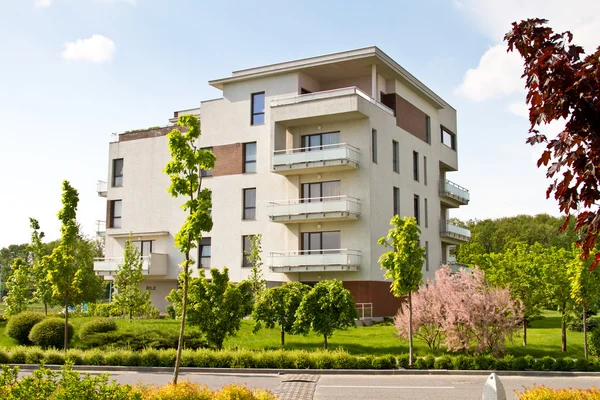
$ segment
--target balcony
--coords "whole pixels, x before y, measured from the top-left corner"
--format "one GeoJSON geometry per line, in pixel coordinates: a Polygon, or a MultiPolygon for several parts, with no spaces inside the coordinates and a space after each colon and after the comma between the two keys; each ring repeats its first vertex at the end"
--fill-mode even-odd
{"type": "MultiPolygon", "coordinates": [[[[169,256],[166,254],[156,253],[152,253],[148,256],[142,256],[142,274],[149,276],[162,276],[167,274],[168,266],[167,260],[169,256]]],[[[123,264],[124,260],[123,257],[110,257],[108,258],[98,258],[94,260],[94,272],[99,276],[113,276],[118,272],[119,266],[123,264]]]]}
{"type": "Polygon", "coordinates": [[[106,222],[101,220],[97,220],[96,223],[97,226],[96,231],[96,236],[99,238],[104,238],[106,235],[106,222]]]}
{"type": "Polygon", "coordinates": [[[446,220],[442,220],[440,223],[440,234],[442,242],[453,244],[459,244],[470,240],[470,230],[452,224],[446,220]]]}
{"type": "Polygon", "coordinates": [[[273,172],[279,173],[283,175],[292,175],[314,173],[328,171],[349,170],[359,168],[360,152],[358,148],[344,143],[280,150],[275,151],[273,157],[273,172]]]}
{"type": "Polygon", "coordinates": [[[273,252],[269,253],[269,260],[270,270],[274,272],[286,273],[293,272],[318,272],[341,271],[359,271],[361,260],[361,253],[359,250],[339,249],[328,249],[326,250],[305,250],[295,251],[273,252]]]}
{"type": "Polygon", "coordinates": [[[333,196],[326,197],[299,199],[270,202],[267,209],[270,220],[274,222],[289,223],[318,222],[327,221],[340,221],[355,220],[359,218],[360,212],[360,200],[346,196],[333,196]]]}
{"type": "Polygon", "coordinates": [[[107,197],[107,182],[105,181],[98,180],[97,183],[97,190],[98,196],[103,197],[107,197]]]}
{"type": "Polygon", "coordinates": [[[394,117],[394,111],[388,107],[372,98],[367,94],[356,87],[341,88],[275,99],[271,101],[271,118],[274,122],[289,126],[322,123],[368,117],[374,111],[380,111],[394,117]]]}
{"type": "Polygon", "coordinates": [[[441,265],[447,265],[450,267],[451,271],[452,274],[459,272],[460,269],[464,269],[468,271],[470,271],[470,267],[468,264],[456,262],[457,261],[446,260],[448,261],[442,261],[441,265]]]}
{"type": "Polygon", "coordinates": [[[449,207],[456,208],[462,205],[466,205],[469,203],[470,197],[469,191],[465,188],[455,183],[448,180],[440,180],[439,185],[439,193],[441,202],[442,202],[449,207]]]}

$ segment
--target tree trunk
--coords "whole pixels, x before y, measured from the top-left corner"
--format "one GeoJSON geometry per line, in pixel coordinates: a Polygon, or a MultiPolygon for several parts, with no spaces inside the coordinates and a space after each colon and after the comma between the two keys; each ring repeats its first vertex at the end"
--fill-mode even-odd
{"type": "Polygon", "coordinates": [[[67,348],[68,338],[68,312],[69,314],[68,305],[68,296],[69,295],[65,296],[65,316],[64,335],[64,350],[66,353],[67,348]]]}
{"type": "Polygon", "coordinates": [[[523,346],[526,346],[527,344],[527,327],[528,319],[525,317],[523,320],[523,346]]]}
{"type": "Polygon", "coordinates": [[[587,310],[585,305],[583,308],[583,326],[584,346],[584,356],[587,361],[588,359],[588,350],[587,329],[587,310]]]}
{"type": "Polygon", "coordinates": [[[409,311],[409,367],[413,367],[413,335],[412,314],[412,301],[411,292],[408,293],[409,311]]]}
{"type": "Polygon", "coordinates": [[[324,335],[324,349],[327,350],[328,348],[327,335],[324,335]]]}
{"type": "Polygon", "coordinates": [[[182,312],[180,329],[178,341],[177,355],[176,357],[174,370],[172,383],[175,385],[177,384],[180,365],[181,363],[181,356],[183,344],[183,339],[184,335],[186,314],[187,309],[188,285],[188,272],[189,268],[188,264],[189,258],[189,251],[186,255],[186,262],[184,272],[183,292],[182,307],[182,312]]]}
{"type": "Polygon", "coordinates": [[[281,328],[281,346],[284,346],[285,344],[285,333],[283,325],[281,328]]]}
{"type": "Polygon", "coordinates": [[[132,320],[132,316],[133,310],[131,307],[129,310],[129,321],[131,324],[132,320]]]}
{"type": "Polygon", "coordinates": [[[48,315],[48,305],[45,301],[44,304],[45,317],[46,316],[48,315]]]}
{"type": "Polygon", "coordinates": [[[563,353],[566,352],[567,347],[566,326],[566,313],[565,308],[566,310],[566,305],[567,304],[563,303],[561,317],[561,349],[563,353]]]}

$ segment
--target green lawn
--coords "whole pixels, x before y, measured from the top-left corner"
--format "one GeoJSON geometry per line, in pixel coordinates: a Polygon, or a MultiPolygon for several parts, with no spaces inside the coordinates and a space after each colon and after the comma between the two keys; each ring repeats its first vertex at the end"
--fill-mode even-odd
{"type": "MultiPolygon", "coordinates": [[[[528,330],[528,345],[523,348],[520,333],[514,337],[514,341],[507,346],[508,352],[516,356],[529,354],[537,358],[545,356],[560,357],[568,356],[578,358],[583,357],[583,333],[567,331],[567,353],[561,353],[560,348],[560,315],[553,311],[546,311],[543,319],[532,322],[531,326],[528,330]]],[[[407,342],[399,340],[394,334],[394,326],[381,324],[368,327],[351,328],[345,331],[336,331],[333,336],[328,340],[330,349],[342,348],[352,354],[359,355],[368,355],[399,354],[408,352],[407,342]]],[[[228,348],[253,349],[278,349],[280,341],[280,331],[276,329],[263,329],[256,334],[252,334],[252,321],[242,321],[242,327],[237,336],[227,339],[224,346],[228,348]]],[[[145,326],[178,332],[179,322],[170,319],[152,320],[136,320],[132,323],[118,318],[117,322],[120,330],[134,331],[145,326]]],[[[296,349],[313,350],[323,348],[323,338],[314,334],[304,336],[286,335],[286,349],[296,349]]],[[[0,346],[11,347],[17,343],[4,333],[5,321],[0,326],[0,346]]],[[[430,351],[423,341],[415,339],[415,351],[418,356],[428,355],[430,351]]],[[[83,317],[70,319],[76,331],[80,325],[90,319],[83,317]]],[[[71,346],[77,347],[77,336],[71,346]]],[[[441,355],[444,351],[440,351],[435,355],[441,355]]],[[[188,330],[196,329],[188,327],[188,330]]]]}

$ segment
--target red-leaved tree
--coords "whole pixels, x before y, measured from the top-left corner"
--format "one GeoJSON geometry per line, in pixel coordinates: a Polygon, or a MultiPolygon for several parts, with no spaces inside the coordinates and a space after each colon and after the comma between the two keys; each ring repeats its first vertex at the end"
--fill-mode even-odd
{"type": "MultiPolygon", "coordinates": [[[[426,341],[430,348],[435,348],[441,344],[449,351],[481,354],[489,352],[497,356],[504,352],[506,339],[511,339],[513,334],[519,329],[519,324],[522,318],[520,304],[511,299],[509,290],[491,287],[485,278],[483,271],[477,268],[470,270],[461,269],[458,273],[452,274],[450,268],[446,265],[436,271],[435,281],[430,281],[413,296],[413,324],[416,336],[426,341]]],[[[407,314],[406,305],[403,305],[395,319],[395,325],[398,330],[398,335],[405,339],[407,335],[407,314]]]]}
{"type": "MultiPolygon", "coordinates": [[[[567,217],[561,229],[566,229],[572,215],[577,216],[575,230],[581,232],[578,244],[582,250],[582,258],[588,258],[596,243],[600,230],[599,185],[600,177],[600,46],[593,54],[585,55],[582,47],[572,44],[573,35],[569,32],[555,33],[547,24],[548,20],[535,18],[513,23],[513,29],[506,34],[505,39],[508,43],[508,51],[517,51],[524,60],[524,72],[522,76],[525,80],[530,125],[528,143],[532,145],[542,143],[547,146],[536,165],[547,167],[547,177],[553,181],[546,192],[548,199],[552,193],[558,202],[560,209],[567,217]],[[563,118],[566,122],[565,129],[555,138],[551,139],[540,133],[537,127],[563,118]]],[[[591,265],[592,270],[600,263],[599,252],[591,265]]]]}

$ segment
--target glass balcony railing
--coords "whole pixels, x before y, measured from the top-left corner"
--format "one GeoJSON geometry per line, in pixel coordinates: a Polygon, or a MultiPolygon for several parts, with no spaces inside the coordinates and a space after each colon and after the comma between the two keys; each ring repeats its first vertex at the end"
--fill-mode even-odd
{"type": "Polygon", "coordinates": [[[309,169],[328,167],[357,168],[360,161],[360,149],[345,143],[337,143],[308,147],[280,150],[275,151],[273,155],[273,168],[274,172],[280,172],[284,173],[290,170],[309,169]]]}
{"type": "MultiPolygon", "coordinates": [[[[145,275],[166,275],[168,266],[167,260],[168,256],[167,254],[157,253],[151,253],[150,255],[141,257],[143,262],[142,265],[142,273],[145,275]]],[[[107,276],[115,275],[119,271],[119,266],[124,263],[124,257],[108,257],[104,258],[95,258],[93,268],[96,275],[107,276]]]]}
{"type": "Polygon", "coordinates": [[[460,241],[469,241],[471,234],[469,229],[464,228],[454,225],[446,220],[442,220],[440,224],[440,235],[444,237],[452,238],[456,239],[460,241]]]}
{"type": "Polygon", "coordinates": [[[269,264],[272,271],[277,272],[304,272],[327,271],[356,271],[360,268],[361,260],[361,253],[359,250],[339,249],[323,249],[321,250],[304,250],[273,252],[269,253],[269,264]]]}
{"type": "Polygon", "coordinates": [[[323,219],[335,220],[346,219],[357,219],[360,214],[360,200],[355,198],[343,195],[344,196],[335,196],[286,200],[270,202],[268,205],[268,215],[271,220],[277,222],[298,222],[305,221],[312,222],[323,219]]]}
{"type": "Polygon", "coordinates": [[[97,186],[97,192],[100,197],[106,197],[107,195],[107,182],[105,181],[98,180],[97,183],[96,188],[97,186]]]}
{"type": "Polygon", "coordinates": [[[447,180],[440,180],[440,196],[444,196],[449,197],[463,204],[468,204],[470,197],[469,191],[465,188],[451,181],[447,180]]]}

